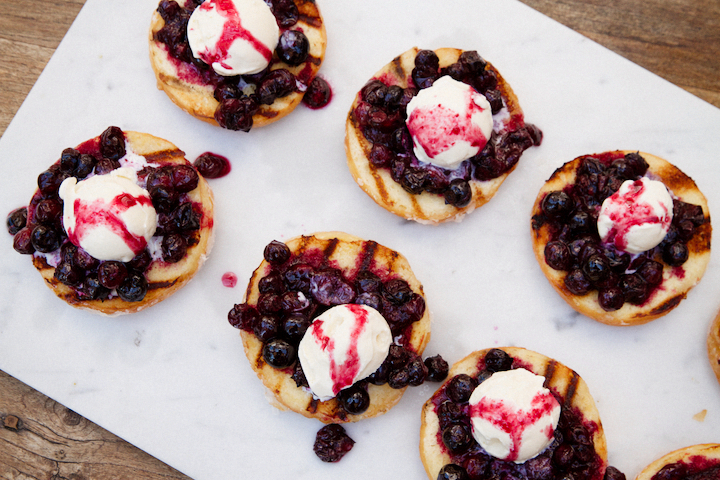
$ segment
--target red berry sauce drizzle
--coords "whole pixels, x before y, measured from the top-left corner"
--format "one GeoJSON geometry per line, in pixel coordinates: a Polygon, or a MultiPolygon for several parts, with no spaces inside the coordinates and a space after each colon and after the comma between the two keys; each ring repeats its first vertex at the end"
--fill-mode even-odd
{"type": "Polygon", "coordinates": [[[666,465],[653,476],[651,480],[716,480],[720,479],[720,459],[701,456],[692,456],[687,460],[666,465]]]}
{"type": "MultiPolygon", "coordinates": [[[[45,258],[46,265],[55,267],[54,278],[71,288],[80,300],[103,300],[116,295],[129,303],[143,300],[148,290],[158,286],[148,283],[145,274],[154,263],[176,263],[185,257],[188,249],[197,243],[200,228],[210,226],[201,206],[190,199],[187,193],[196,188],[199,180],[196,170],[188,164],[163,164],[161,160],[138,171],[138,182],[149,191],[152,204],[158,215],[158,224],[155,236],[160,246],[160,254],[153,256],[148,247],[140,248],[136,238],[129,234],[123,236],[137,254],[130,262],[98,261],[77,245],[83,229],[80,222],[69,238],[62,222],[63,201],[58,194],[59,185],[67,178],[76,177],[79,181],[91,175],[104,175],[121,166],[120,160],[126,155],[124,134],[119,127],[109,127],[97,138],[86,141],[77,147],[63,150],[61,158],[38,176],[38,187],[28,207],[11,212],[7,219],[8,231],[14,235],[13,247],[21,254],[34,254],[38,258],[45,258]]],[[[113,202],[121,209],[137,200],[122,196],[113,202]]],[[[78,223],[85,217],[92,217],[94,212],[81,210],[78,217],[78,223]]],[[[120,230],[124,228],[113,218],[105,218],[106,222],[120,230]]]]}
{"type": "Polygon", "coordinates": [[[476,155],[465,161],[455,170],[449,170],[419,161],[412,150],[412,138],[405,121],[407,117],[407,105],[419,90],[431,86],[434,81],[442,76],[447,75],[472,87],[487,98],[491,106],[493,115],[500,113],[508,104],[508,100],[499,85],[497,75],[475,51],[463,52],[457,62],[445,68],[439,68],[439,57],[432,50],[420,50],[415,59],[415,66],[405,88],[395,84],[396,80],[386,74],[371,80],[359,91],[357,106],[352,113],[351,119],[371,144],[369,160],[372,167],[388,169],[393,179],[412,195],[427,192],[444,196],[446,203],[459,208],[467,206],[473,197],[469,182],[490,180],[498,177],[512,169],[526,149],[541,144],[543,134],[535,125],[525,124],[522,114],[514,114],[501,122],[502,128],[495,127],[491,136],[484,148],[476,155]]]}
{"type": "Polygon", "coordinates": [[[689,257],[688,243],[705,220],[702,207],[673,198],[673,219],[668,233],[658,246],[641,254],[631,255],[601,242],[596,226],[601,205],[605,199],[615,193],[625,180],[637,180],[647,174],[648,164],[638,153],[607,152],[602,154],[584,157],[580,162],[575,182],[561,190],[547,193],[541,201],[541,212],[532,218],[532,228],[536,231],[545,225],[549,226],[549,240],[544,251],[546,263],[553,269],[567,272],[563,282],[568,290],[575,295],[583,295],[597,289],[599,305],[606,311],[618,310],[626,302],[633,305],[643,305],[650,300],[662,283],[664,269],[668,267],[674,276],[684,277],[682,266],[689,257]]]}
{"type": "MultiPolygon", "coordinates": [[[[253,115],[260,113],[262,105],[272,105],[277,98],[285,97],[297,91],[312,91],[311,95],[305,103],[312,108],[319,108],[329,102],[331,94],[327,82],[321,79],[314,83],[312,65],[318,65],[322,59],[309,55],[309,41],[301,29],[292,29],[301,17],[298,4],[302,5],[313,0],[271,0],[270,6],[280,28],[280,38],[275,52],[269,52],[271,59],[268,67],[258,74],[225,77],[216,73],[207,62],[194,58],[187,39],[187,28],[189,17],[202,0],[186,0],[183,6],[173,0],[162,0],[157,9],[165,24],[154,36],[155,40],[165,45],[171,60],[175,62],[178,77],[185,82],[214,87],[214,98],[219,102],[214,115],[220,127],[248,132],[253,126],[253,115]],[[293,67],[305,64],[296,76],[282,65],[293,67]],[[248,95],[243,89],[248,86],[254,86],[254,92],[248,95]]],[[[303,15],[302,19],[307,23],[321,25],[321,19],[303,15]]],[[[223,5],[231,2],[223,0],[223,5]]]]}
{"type": "Polygon", "coordinates": [[[313,322],[310,326],[310,333],[323,348],[322,349],[327,351],[330,359],[330,376],[333,382],[333,392],[335,396],[344,388],[351,386],[354,378],[360,370],[360,361],[358,349],[358,340],[365,328],[368,322],[368,316],[367,311],[355,305],[350,305],[349,308],[354,317],[354,322],[350,337],[350,344],[348,348],[346,357],[341,364],[336,359],[336,351],[334,338],[325,335],[323,328],[324,321],[319,319],[313,322]]]}
{"type": "Polygon", "coordinates": [[[452,461],[441,469],[438,479],[454,478],[461,479],[499,478],[536,479],[554,479],[571,478],[575,480],[603,480],[604,461],[595,452],[593,437],[598,428],[595,422],[587,420],[577,408],[570,406],[572,398],[561,398],[552,388],[548,387],[562,407],[560,418],[552,443],[537,456],[519,464],[495,458],[483,450],[472,435],[469,399],[476,386],[496,372],[519,368],[523,368],[532,371],[532,367],[523,363],[520,359],[514,359],[501,349],[492,349],[478,363],[478,375],[459,374],[452,378],[433,396],[432,400],[439,423],[437,442],[452,461]]]}

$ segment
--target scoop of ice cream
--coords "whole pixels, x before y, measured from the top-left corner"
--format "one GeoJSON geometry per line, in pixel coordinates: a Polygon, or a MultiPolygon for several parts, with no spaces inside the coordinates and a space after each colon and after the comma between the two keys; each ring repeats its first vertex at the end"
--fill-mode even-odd
{"type": "Polygon", "coordinates": [[[628,180],[623,183],[618,191],[603,202],[597,222],[598,232],[604,243],[612,244],[619,250],[634,254],[641,253],[655,247],[663,240],[671,225],[673,214],[673,200],[665,185],[661,182],[643,177],[636,181],[628,180]]]}
{"type": "Polygon", "coordinates": [[[154,233],[157,225],[157,215],[147,191],[138,185],[136,173],[132,168],[122,167],[104,175],[95,175],[79,182],[73,177],[65,179],[60,186],[59,193],[64,202],[63,213],[63,224],[72,243],[83,248],[92,256],[100,260],[110,260],[126,262],[143,250],[154,233]]]}
{"type": "Polygon", "coordinates": [[[301,341],[298,350],[298,356],[310,389],[322,402],[334,397],[343,389],[375,372],[386,358],[392,341],[392,334],[386,321],[378,311],[368,306],[351,304],[346,304],[333,307],[314,319],[301,341]]]}
{"type": "Polygon", "coordinates": [[[432,86],[421,90],[407,105],[407,118],[406,123],[413,140],[414,153],[419,160],[449,169],[456,169],[461,162],[477,154],[486,144],[492,132],[493,123],[491,106],[485,97],[470,86],[456,80],[449,76],[443,76],[434,82],[432,86]]]}
{"type": "Polygon", "coordinates": [[[258,73],[268,66],[278,42],[279,30],[276,20],[267,4],[262,0],[207,0],[194,10],[189,20],[187,31],[188,41],[194,56],[209,64],[220,75],[228,76],[258,73]]]}
{"type": "Polygon", "coordinates": [[[470,412],[473,436],[485,451],[499,459],[521,463],[540,454],[552,442],[562,407],[549,390],[543,386],[544,378],[525,369],[519,368],[511,370],[497,372],[476,387],[470,398],[470,412]]]}

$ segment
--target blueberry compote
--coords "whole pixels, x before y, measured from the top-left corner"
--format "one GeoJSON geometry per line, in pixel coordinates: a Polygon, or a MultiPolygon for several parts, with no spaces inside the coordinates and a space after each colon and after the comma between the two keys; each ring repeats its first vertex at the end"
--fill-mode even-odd
{"type": "MultiPolygon", "coordinates": [[[[414,292],[405,280],[374,269],[371,262],[361,262],[359,269],[350,276],[327,260],[332,251],[315,249],[292,253],[285,243],[273,241],[264,249],[264,257],[270,266],[258,283],[259,295],[256,305],[245,303],[235,305],[227,316],[231,325],[254,335],[263,343],[263,357],[265,362],[278,369],[286,369],[299,387],[308,387],[297,354],[298,345],[312,320],[334,305],[353,303],[367,305],[377,309],[388,322],[394,339],[384,363],[370,376],[341,391],[337,398],[343,410],[339,415],[358,414],[366,411],[371,401],[367,391],[368,384],[383,385],[398,389],[422,384],[425,380],[442,381],[447,374],[447,365],[439,356],[425,364],[409,343],[412,324],[424,317],[425,303],[423,297],[414,292]]],[[[369,259],[377,244],[373,242],[366,242],[364,255],[369,259]]]]}
{"type": "Polygon", "coordinates": [[[537,232],[543,225],[548,225],[549,237],[544,252],[546,263],[553,269],[567,272],[563,282],[567,290],[576,295],[584,295],[597,289],[599,305],[606,311],[618,311],[625,303],[642,306],[662,283],[664,267],[681,267],[689,256],[688,243],[705,220],[702,207],[673,198],[673,218],[671,227],[664,239],[657,247],[637,255],[631,255],[601,242],[597,229],[597,220],[603,201],[617,191],[624,181],[639,179],[647,174],[648,165],[644,158],[637,153],[608,152],[603,154],[584,157],[580,161],[575,181],[561,190],[547,193],[541,201],[541,212],[532,218],[532,229],[537,232]]]}
{"type": "Polygon", "coordinates": [[[666,465],[655,474],[651,480],[716,480],[720,478],[720,459],[707,458],[702,456],[692,456],[687,460],[666,465]]]}
{"type": "Polygon", "coordinates": [[[477,480],[481,479],[556,480],[566,479],[579,480],[597,480],[601,477],[599,473],[604,467],[604,461],[597,454],[594,447],[593,436],[598,428],[594,422],[586,420],[578,409],[569,407],[569,402],[553,393],[563,407],[553,442],[539,455],[520,464],[495,458],[484,451],[473,437],[469,409],[469,399],[475,387],[496,372],[519,368],[533,369],[519,359],[515,359],[500,349],[491,349],[478,363],[478,375],[459,374],[452,378],[433,396],[432,401],[439,421],[438,442],[452,460],[441,470],[437,479],[462,479],[477,480]]]}
{"type": "Polygon", "coordinates": [[[90,176],[105,174],[121,166],[123,158],[126,154],[126,142],[124,132],[119,127],[109,127],[97,138],[88,141],[77,147],[63,150],[61,158],[38,176],[38,189],[27,208],[11,212],[7,222],[9,232],[14,235],[13,247],[21,254],[35,254],[36,258],[55,268],[54,278],[72,289],[80,300],[103,300],[117,296],[128,302],[142,301],[151,285],[147,282],[146,271],[157,261],[175,263],[185,257],[187,250],[197,243],[203,218],[202,208],[191,200],[187,193],[196,188],[200,177],[189,164],[150,164],[138,172],[138,180],[148,191],[158,216],[156,235],[160,251],[153,255],[147,247],[128,262],[100,261],[70,241],[62,222],[63,201],[58,194],[59,186],[65,178],[76,177],[79,181],[90,176]]]}
{"type": "Polygon", "coordinates": [[[421,50],[417,54],[407,89],[395,84],[387,84],[381,79],[371,79],[360,91],[351,119],[371,145],[368,157],[372,167],[389,169],[393,179],[411,194],[419,194],[425,191],[443,196],[446,203],[459,208],[467,206],[473,198],[469,182],[490,180],[499,177],[513,168],[525,150],[541,143],[542,133],[536,126],[524,123],[522,114],[508,115],[508,99],[494,69],[474,51],[463,52],[456,63],[443,68],[439,67],[439,58],[432,50],[421,50]],[[431,86],[434,80],[448,74],[454,79],[468,84],[488,99],[496,122],[492,135],[483,149],[454,170],[449,170],[419,161],[413,152],[411,136],[405,123],[407,116],[407,105],[419,90],[431,86]]]}
{"type": "MultiPolygon", "coordinates": [[[[218,74],[206,63],[194,57],[187,38],[187,24],[192,13],[203,0],[162,0],[156,9],[166,24],[153,35],[155,40],[165,45],[171,58],[178,62],[178,72],[181,79],[188,82],[212,86],[214,98],[219,102],[214,114],[215,119],[221,127],[231,130],[249,131],[253,125],[253,116],[257,114],[265,115],[261,107],[273,104],[275,100],[306,89],[314,77],[312,65],[319,65],[321,59],[310,56],[308,39],[296,24],[301,18],[300,12],[305,4],[314,4],[314,0],[267,0],[280,28],[280,40],[268,68],[256,74],[225,77],[218,74]],[[294,75],[287,67],[294,69],[304,64],[294,75]]],[[[312,25],[321,24],[321,17],[302,14],[303,21],[312,25]]],[[[276,112],[269,111],[267,115],[276,116],[276,112]]]]}

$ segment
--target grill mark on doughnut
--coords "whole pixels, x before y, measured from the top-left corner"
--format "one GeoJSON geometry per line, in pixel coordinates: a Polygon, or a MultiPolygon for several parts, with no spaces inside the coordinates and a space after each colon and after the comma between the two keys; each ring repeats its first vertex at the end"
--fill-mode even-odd
{"type": "Polygon", "coordinates": [[[164,150],[150,153],[142,155],[148,163],[158,163],[169,162],[176,163],[176,159],[184,156],[184,152],[178,149],[167,149],[169,150],[164,150]]]}
{"type": "Polygon", "coordinates": [[[307,412],[314,414],[317,412],[318,406],[320,401],[317,399],[313,397],[314,398],[311,398],[306,409],[307,412]]]}
{"type": "Polygon", "coordinates": [[[339,241],[338,238],[331,238],[325,248],[323,250],[323,254],[326,259],[332,256],[332,255],[336,248],[339,241]]]}
{"type": "Polygon", "coordinates": [[[545,385],[546,389],[550,384],[554,376],[556,371],[557,363],[555,360],[550,360],[545,366],[546,368],[544,373],[545,379],[544,385],[545,385]]]}
{"type": "Polygon", "coordinates": [[[571,377],[566,390],[565,397],[565,405],[569,408],[572,404],[575,396],[577,392],[577,388],[579,381],[580,377],[574,370],[570,370],[571,374],[571,377]]]}
{"type": "Polygon", "coordinates": [[[307,248],[308,246],[312,241],[313,237],[311,236],[301,236],[300,238],[300,242],[297,248],[294,253],[298,255],[299,256],[303,254],[307,248]]]}
{"type": "Polygon", "coordinates": [[[376,189],[377,193],[385,204],[390,204],[389,199],[390,197],[386,188],[385,183],[382,177],[374,166],[370,163],[370,170],[373,177],[375,181],[376,189]]]}
{"type": "Polygon", "coordinates": [[[391,70],[398,79],[402,80],[406,77],[406,73],[402,65],[402,60],[399,55],[392,60],[391,65],[391,70]]]}
{"type": "Polygon", "coordinates": [[[376,251],[378,244],[371,240],[364,243],[361,253],[362,259],[360,264],[359,271],[363,271],[368,270],[371,264],[374,259],[376,251]]]}
{"type": "Polygon", "coordinates": [[[677,295],[671,298],[657,307],[651,310],[650,315],[656,315],[663,314],[673,309],[685,298],[686,294],[680,294],[682,295],[677,295]]]}

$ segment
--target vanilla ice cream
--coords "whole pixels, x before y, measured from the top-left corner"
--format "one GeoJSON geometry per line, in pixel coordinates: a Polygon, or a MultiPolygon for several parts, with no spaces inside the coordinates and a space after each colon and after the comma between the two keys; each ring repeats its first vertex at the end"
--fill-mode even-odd
{"type": "Polygon", "coordinates": [[[597,225],[600,237],[604,243],[612,244],[618,249],[633,254],[637,254],[651,249],[658,245],[664,238],[670,227],[673,215],[673,200],[665,185],[661,182],[643,177],[636,181],[628,180],[623,183],[618,191],[603,202],[598,218],[597,225]]]}
{"type": "Polygon", "coordinates": [[[271,60],[279,38],[279,29],[276,20],[269,7],[263,0],[207,0],[194,10],[188,22],[187,35],[189,44],[194,56],[212,66],[216,73],[225,76],[259,73],[268,66],[271,60]]]}
{"type": "Polygon", "coordinates": [[[562,407],[549,390],[543,386],[545,378],[522,368],[510,370],[497,372],[476,387],[470,398],[470,412],[473,436],[486,452],[502,460],[521,463],[540,454],[553,440],[562,407]]]}
{"type": "Polygon", "coordinates": [[[448,169],[455,169],[465,160],[477,154],[486,144],[493,130],[493,122],[491,106],[485,97],[470,86],[456,80],[449,76],[443,76],[434,82],[432,86],[421,90],[407,105],[407,127],[413,139],[413,150],[419,160],[448,169]]]}
{"type": "Polygon", "coordinates": [[[59,193],[64,202],[63,215],[63,224],[72,243],[83,248],[92,256],[100,260],[112,260],[126,262],[143,250],[154,233],[157,225],[157,216],[148,192],[137,184],[137,176],[134,168],[122,167],[104,175],[95,175],[79,182],[73,177],[66,178],[60,186],[59,193]]]}
{"type": "Polygon", "coordinates": [[[375,372],[386,358],[392,341],[392,334],[386,321],[378,311],[365,305],[346,304],[333,307],[314,319],[299,345],[298,356],[310,389],[322,402],[333,398],[343,389],[375,372]]]}

